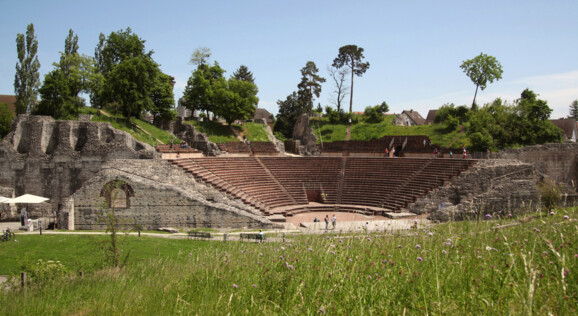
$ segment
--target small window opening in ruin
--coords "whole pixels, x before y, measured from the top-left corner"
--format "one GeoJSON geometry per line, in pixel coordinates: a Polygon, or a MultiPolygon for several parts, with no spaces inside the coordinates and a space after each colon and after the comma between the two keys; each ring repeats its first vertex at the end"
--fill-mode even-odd
{"type": "Polygon", "coordinates": [[[130,197],[134,197],[134,192],[131,186],[127,183],[125,181],[116,179],[116,180],[111,181],[104,185],[101,191],[101,197],[104,197],[106,202],[107,207],[115,209],[125,209],[130,208],[130,197]]]}

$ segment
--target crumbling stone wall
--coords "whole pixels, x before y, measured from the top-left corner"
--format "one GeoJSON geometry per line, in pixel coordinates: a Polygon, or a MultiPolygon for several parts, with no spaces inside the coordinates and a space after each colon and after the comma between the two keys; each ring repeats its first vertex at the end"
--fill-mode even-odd
{"type": "MultiPolygon", "coordinates": [[[[479,160],[472,168],[456,177],[449,183],[427,194],[408,207],[410,211],[419,214],[429,213],[430,219],[439,220],[460,220],[468,218],[483,217],[484,214],[498,214],[505,215],[515,212],[527,210],[540,205],[540,195],[537,189],[538,182],[543,180],[546,176],[538,171],[534,165],[513,160],[499,159],[501,160],[479,160]]],[[[576,197],[571,194],[566,197],[565,202],[572,206],[576,197]]]]}
{"type": "Polygon", "coordinates": [[[19,115],[13,123],[13,130],[0,143],[0,186],[13,188],[17,196],[27,193],[48,197],[52,209],[40,208],[34,205],[29,205],[29,215],[34,218],[53,215],[52,210],[58,210],[64,199],[76,191],[99,171],[104,162],[111,159],[152,159],[156,157],[155,149],[148,145],[136,140],[128,133],[114,129],[109,123],[66,121],[55,121],[52,117],[25,115],[19,115]]]}
{"type": "Polygon", "coordinates": [[[313,128],[309,124],[309,118],[306,114],[302,114],[298,119],[294,127],[292,138],[299,141],[294,143],[298,146],[297,154],[308,156],[317,156],[321,154],[321,153],[317,144],[317,137],[314,133],[313,128]]]}
{"type": "Polygon", "coordinates": [[[183,170],[162,160],[115,160],[107,163],[99,174],[88,182],[68,199],[63,210],[59,215],[61,226],[71,229],[104,229],[100,219],[103,213],[108,207],[103,192],[108,188],[108,184],[117,181],[125,183],[130,189],[128,208],[115,208],[115,214],[125,226],[142,225],[144,229],[157,229],[161,227],[187,228],[200,227],[225,228],[272,228],[274,224],[261,215],[259,211],[238,201],[232,200],[218,191],[209,186],[195,182],[191,176],[185,174],[183,170]]]}
{"type": "Polygon", "coordinates": [[[548,144],[524,147],[517,149],[509,149],[496,153],[495,156],[502,159],[515,159],[523,162],[532,164],[542,173],[546,174],[558,182],[572,186],[577,193],[578,181],[578,143],[561,143],[559,144],[548,144]]]}
{"type": "Polygon", "coordinates": [[[180,139],[185,140],[191,147],[201,151],[208,156],[216,156],[222,153],[221,152],[216,144],[210,141],[206,134],[196,131],[194,126],[189,124],[184,123],[184,119],[182,117],[178,117],[176,121],[155,121],[156,126],[172,133],[180,139]]]}

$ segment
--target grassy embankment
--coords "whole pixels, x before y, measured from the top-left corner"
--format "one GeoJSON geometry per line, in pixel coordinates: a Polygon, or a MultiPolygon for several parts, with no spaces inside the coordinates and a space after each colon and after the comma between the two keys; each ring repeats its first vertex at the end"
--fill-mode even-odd
{"type": "Polygon", "coordinates": [[[215,241],[211,242],[130,237],[123,248],[131,250],[127,265],[122,269],[101,268],[102,256],[98,242],[106,237],[54,236],[16,236],[19,241],[0,245],[1,270],[16,273],[21,262],[35,263],[37,259],[60,260],[68,275],[52,280],[32,281],[25,291],[15,288],[0,292],[0,315],[46,314],[119,315],[231,314],[238,315],[266,315],[277,314],[300,315],[334,314],[340,315],[379,314],[502,314],[576,315],[578,305],[578,262],[577,223],[578,208],[556,209],[550,216],[544,213],[526,219],[523,224],[513,217],[466,222],[452,222],[396,233],[377,232],[369,234],[343,235],[338,234],[291,236],[286,243],[267,242],[263,244],[215,241]],[[86,272],[82,278],[73,272],[80,269],[86,272]]]}
{"type": "Polygon", "coordinates": [[[252,142],[265,142],[269,141],[264,125],[256,123],[246,123],[242,125],[234,124],[230,126],[216,122],[208,121],[199,122],[199,121],[192,120],[185,122],[192,125],[199,131],[208,135],[210,141],[216,143],[236,142],[241,141],[234,134],[243,135],[252,142]],[[236,130],[234,133],[232,129],[236,130]]]}
{"type": "MultiPolygon", "coordinates": [[[[469,140],[465,134],[461,133],[458,128],[449,130],[445,124],[440,124],[417,126],[396,126],[391,124],[394,118],[393,114],[385,117],[383,122],[375,124],[370,124],[362,122],[360,118],[358,123],[352,125],[351,140],[368,140],[380,138],[384,136],[411,135],[427,135],[432,141],[432,143],[444,148],[453,143],[452,147],[461,147],[461,144],[470,145],[469,140]]],[[[318,138],[318,142],[328,142],[345,140],[347,132],[347,124],[330,124],[326,118],[312,118],[310,122],[318,138]]]]}

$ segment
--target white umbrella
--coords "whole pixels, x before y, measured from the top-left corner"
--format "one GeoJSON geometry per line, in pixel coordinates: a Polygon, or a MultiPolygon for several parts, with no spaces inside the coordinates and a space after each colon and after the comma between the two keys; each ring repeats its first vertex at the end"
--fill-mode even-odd
{"type": "Polygon", "coordinates": [[[30,194],[24,194],[24,195],[11,199],[4,200],[0,202],[1,203],[24,203],[35,204],[44,202],[50,200],[47,198],[38,196],[30,194]]]}
{"type": "Polygon", "coordinates": [[[11,198],[8,198],[0,196],[0,203],[10,203],[11,198]]]}

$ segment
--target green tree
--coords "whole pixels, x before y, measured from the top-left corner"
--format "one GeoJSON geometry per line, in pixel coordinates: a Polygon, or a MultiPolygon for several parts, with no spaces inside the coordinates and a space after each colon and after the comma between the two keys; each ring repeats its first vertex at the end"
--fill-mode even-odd
{"type": "Polygon", "coordinates": [[[359,76],[363,75],[369,68],[370,65],[369,62],[361,62],[364,57],[363,53],[364,49],[355,45],[347,45],[339,48],[339,52],[337,57],[333,61],[332,66],[338,69],[344,67],[348,67],[351,74],[350,97],[350,102],[349,113],[352,114],[353,87],[353,83],[354,75],[359,76]]]}
{"type": "Polygon", "coordinates": [[[209,112],[217,113],[218,109],[218,103],[219,101],[217,92],[221,89],[227,89],[227,81],[224,76],[225,70],[222,69],[216,61],[212,66],[205,64],[199,64],[197,68],[192,74],[188,81],[187,85],[184,90],[183,97],[185,101],[183,105],[193,111],[205,111],[210,118],[209,112]]]}
{"type": "Polygon", "coordinates": [[[234,72],[232,77],[238,80],[247,81],[251,83],[255,84],[255,79],[252,72],[244,65],[242,65],[234,72]]]}
{"type": "Polygon", "coordinates": [[[152,88],[151,95],[153,106],[150,111],[152,115],[166,121],[174,120],[176,116],[176,112],[174,109],[174,96],[173,89],[175,81],[173,77],[165,74],[161,72],[155,76],[155,83],[152,88]]]}
{"type": "Polygon", "coordinates": [[[319,97],[322,90],[321,83],[325,83],[326,79],[318,75],[319,70],[314,62],[309,61],[305,64],[307,65],[301,69],[302,78],[300,83],[298,84],[298,88],[306,107],[307,111],[310,115],[312,114],[314,97],[319,97]],[[306,90],[306,93],[301,92],[302,90],[306,90]]]}
{"type": "Polygon", "coordinates": [[[205,47],[199,47],[192,53],[191,58],[189,62],[191,64],[198,65],[196,66],[206,65],[211,55],[211,52],[209,48],[205,47]]]}
{"type": "Polygon", "coordinates": [[[159,112],[161,107],[169,105],[165,101],[155,105],[155,100],[164,100],[164,98],[153,99],[155,84],[163,84],[164,80],[157,80],[157,76],[162,74],[158,65],[152,58],[153,51],[145,51],[145,41],[139,38],[129,29],[112,32],[106,39],[101,35],[95,53],[95,59],[97,63],[97,69],[101,77],[95,77],[91,99],[99,107],[107,106],[113,109],[118,109],[128,121],[133,116],[139,116],[146,111],[155,111],[159,112]]]}
{"type": "Polygon", "coordinates": [[[14,115],[11,109],[10,108],[9,104],[5,103],[0,103],[0,138],[2,138],[6,135],[11,131],[11,126],[14,115]]]}
{"type": "Polygon", "coordinates": [[[570,117],[573,118],[578,121],[578,99],[572,102],[570,106],[570,117]]]}
{"type": "Polygon", "coordinates": [[[537,99],[537,95],[533,91],[526,89],[522,94],[520,99],[515,104],[511,105],[506,104],[499,98],[481,108],[477,111],[469,112],[469,121],[470,125],[467,131],[469,137],[475,150],[485,151],[487,148],[494,149],[541,144],[551,142],[561,142],[562,138],[562,131],[547,120],[551,111],[545,101],[537,99]]]}
{"type": "Polygon", "coordinates": [[[43,85],[39,90],[41,96],[41,100],[32,113],[42,115],[50,115],[57,119],[77,117],[79,113],[80,108],[85,106],[85,100],[78,95],[82,92],[90,92],[90,81],[94,72],[94,61],[91,57],[78,54],[78,36],[70,29],[69,33],[65,41],[65,48],[61,55],[59,63],[53,63],[54,69],[45,76],[43,85]]]}
{"type": "Polygon", "coordinates": [[[365,108],[364,115],[364,121],[367,123],[379,123],[383,121],[383,116],[382,107],[381,105],[377,105],[375,106],[369,106],[365,108]]]}
{"type": "Polygon", "coordinates": [[[475,101],[479,87],[483,91],[486,87],[488,82],[493,84],[493,81],[501,79],[503,71],[500,62],[495,57],[481,53],[481,54],[471,59],[463,61],[460,67],[472,81],[476,86],[474,97],[472,104],[472,109],[475,109],[475,101]]]}
{"type": "Polygon", "coordinates": [[[471,110],[467,106],[463,105],[457,107],[452,103],[448,103],[441,106],[436,113],[435,123],[442,123],[447,121],[451,117],[458,120],[458,125],[467,121],[468,119],[468,112],[471,110]]]}
{"type": "Polygon", "coordinates": [[[37,39],[34,33],[34,27],[32,23],[27,26],[26,37],[22,34],[18,33],[16,39],[18,60],[16,67],[14,86],[16,97],[15,108],[16,114],[22,114],[31,110],[34,106],[37,99],[40,82],[39,72],[40,64],[37,57],[38,43],[37,39]]]}
{"type": "Polygon", "coordinates": [[[291,138],[293,133],[294,126],[298,118],[302,114],[307,112],[304,106],[304,103],[300,101],[297,93],[293,92],[283,101],[280,100],[276,102],[279,106],[279,111],[276,117],[276,121],[274,127],[274,131],[283,134],[287,138],[291,138]]]}
{"type": "Polygon", "coordinates": [[[379,106],[379,110],[383,113],[387,113],[389,111],[389,107],[387,103],[384,100],[382,103],[377,106],[379,106]]]}
{"type": "Polygon", "coordinates": [[[215,114],[220,117],[224,118],[229,125],[238,119],[247,119],[254,114],[259,100],[256,95],[257,95],[258,90],[256,85],[248,81],[238,80],[234,78],[230,78],[225,87],[220,87],[216,92],[216,101],[217,107],[215,110],[215,114]]]}

